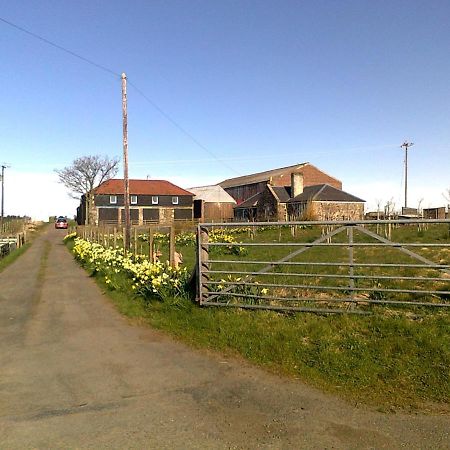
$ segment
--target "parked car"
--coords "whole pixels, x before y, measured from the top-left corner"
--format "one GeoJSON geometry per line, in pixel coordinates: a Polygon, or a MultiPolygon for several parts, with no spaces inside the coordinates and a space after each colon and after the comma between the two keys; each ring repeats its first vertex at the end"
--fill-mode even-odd
{"type": "Polygon", "coordinates": [[[67,229],[68,227],[67,219],[65,217],[59,216],[61,217],[58,217],[55,223],[55,229],[67,229]]]}

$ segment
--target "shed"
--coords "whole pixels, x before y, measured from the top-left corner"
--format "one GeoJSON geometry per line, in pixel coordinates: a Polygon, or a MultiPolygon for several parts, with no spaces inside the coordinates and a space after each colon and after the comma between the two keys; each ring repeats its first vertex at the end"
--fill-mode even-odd
{"type": "Polygon", "coordinates": [[[233,208],[237,202],[219,185],[210,185],[208,186],[193,187],[188,190],[194,194],[194,218],[206,222],[222,222],[230,220],[233,218],[233,208]]]}

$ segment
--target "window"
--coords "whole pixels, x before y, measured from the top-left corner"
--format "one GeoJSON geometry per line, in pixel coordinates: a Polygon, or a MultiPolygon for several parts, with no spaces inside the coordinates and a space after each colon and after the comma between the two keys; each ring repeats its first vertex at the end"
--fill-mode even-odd
{"type": "Polygon", "coordinates": [[[173,196],[172,199],[172,203],[173,205],[177,205],[179,202],[178,196],[173,196]]]}
{"type": "Polygon", "coordinates": [[[110,195],[110,204],[117,204],[117,196],[115,195],[110,195]]]}
{"type": "Polygon", "coordinates": [[[131,195],[130,202],[131,204],[136,205],[138,203],[137,199],[137,195],[131,195]]]}
{"type": "Polygon", "coordinates": [[[158,196],[152,196],[152,204],[157,205],[159,202],[158,196]]]}

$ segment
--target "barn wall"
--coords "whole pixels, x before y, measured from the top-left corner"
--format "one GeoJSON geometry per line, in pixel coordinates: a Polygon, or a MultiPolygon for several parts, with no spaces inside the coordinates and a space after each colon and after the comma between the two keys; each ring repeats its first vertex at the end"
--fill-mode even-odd
{"type": "Polygon", "coordinates": [[[234,212],[233,208],[234,204],[230,203],[208,203],[204,202],[204,210],[202,219],[208,222],[222,222],[231,220],[234,216],[234,212]]]}

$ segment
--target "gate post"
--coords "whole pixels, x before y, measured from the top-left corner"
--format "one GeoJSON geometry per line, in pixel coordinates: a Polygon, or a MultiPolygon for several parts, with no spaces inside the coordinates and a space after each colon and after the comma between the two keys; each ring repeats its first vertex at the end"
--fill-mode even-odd
{"type": "Polygon", "coordinates": [[[354,272],[354,249],[353,245],[354,241],[353,229],[354,231],[353,225],[350,225],[348,229],[349,247],[349,270],[350,280],[349,278],[350,297],[353,299],[355,291],[354,290],[355,285],[354,272]]]}
{"type": "Polygon", "coordinates": [[[206,299],[205,298],[208,293],[208,287],[207,283],[209,280],[209,273],[208,275],[209,267],[209,247],[208,243],[209,239],[209,233],[207,227],[202,227],[198,224],[197,239],[197,300],[199,301],[200,305],[204,303],[206,299]]]}

